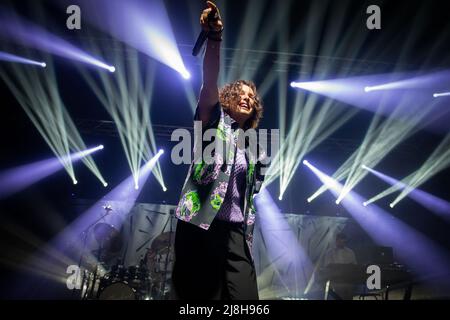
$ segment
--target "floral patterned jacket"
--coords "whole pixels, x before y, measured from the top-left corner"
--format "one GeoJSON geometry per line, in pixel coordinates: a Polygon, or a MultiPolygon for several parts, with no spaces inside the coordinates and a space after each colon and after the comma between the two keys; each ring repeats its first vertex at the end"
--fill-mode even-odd
{"type": "MultiPolygon", "coordinates": [[[[176,217],[181,220],[191,223],[198,226],[203,229],[208,230],[220,208],[224,199],[227,189],[233,164],[234,155],[237,147],[237,135],[234,129],[235,123],[228,114],[224,112],[220,104],[217,103],[210,121],[207,125],[203,127],[203,131],[210,129],[215,129],[216,133],[214,143],[215,148],[220,147],[227,151],[223,153],[228,161],[224,161],[223,157],[220,152],[213,153],[214,157],[214,162],[210,164],[205,163],[205,161],[194,161],[190,166],[186,180],[183,187],[179,203],[176,210],[176,217]],[[219,146],[220,142],[223,146],[219,146]]],[[[260,190],[264,177],[261,173],[263,165],[260,161],[264,155],[255,156],[256,163],[248,163],[244,204],[244,226],[245,238],[251,253],[256,210],[254,206],[253,199],[254,195],[260,190]]],[[[205,147],[202,142],[201,150],[203,151],[205,147]]],[[[200,146],[194,146],[194,154],[196,149],[200,146]]],[[[196,113],[195,119],[199,119],[198,118],[196,113]]]]}

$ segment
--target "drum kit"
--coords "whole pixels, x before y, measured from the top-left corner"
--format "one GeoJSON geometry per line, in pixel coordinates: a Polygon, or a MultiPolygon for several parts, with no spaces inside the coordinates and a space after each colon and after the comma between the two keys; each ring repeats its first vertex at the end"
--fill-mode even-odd
{"type": "Polygon", "coordinates": [[[141,257],[140,261],[138,265],[128,266],[124,265],[122,259],[116,259],[116,263],[111,263],[111,257],[117,256],[123,246],[123,241],[121,233],[112,225],[105,223],[96,223],[93,228],[93,233],[99,248],[91,252],[96,258],[94,263],[86,264],[82,274],[82,286],[81,299],[98,300],[163,300],[169,298],[170,285],[171,267],[173,263],[174,252],[173,248],[174,240],[174,232],[165,232],[156,237],[153,241],[145,256],[141,257]]]}

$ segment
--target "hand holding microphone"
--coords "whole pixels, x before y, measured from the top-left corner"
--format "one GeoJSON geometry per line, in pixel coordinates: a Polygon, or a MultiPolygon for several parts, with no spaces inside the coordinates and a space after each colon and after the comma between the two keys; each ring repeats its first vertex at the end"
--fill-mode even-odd
{"type": "Polygon", "coordinates": [[[207,1],[207,8],[203,11],[200,18],[200,22],[202,29],[201,33],[198,37],[193,49],[192,53],[195,57],[199,53],[206,39],[209,39],[215,41],[222,41],[222,36],[223,24],[221,18],[220,13],[216,5],[212,1],[207,1]]]}

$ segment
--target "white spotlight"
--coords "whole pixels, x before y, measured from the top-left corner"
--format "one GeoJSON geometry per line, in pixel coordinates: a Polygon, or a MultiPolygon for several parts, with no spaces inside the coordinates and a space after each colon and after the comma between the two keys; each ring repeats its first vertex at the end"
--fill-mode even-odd
{"type": "Polygon", "coordinates": [[[366,170],[370,170],[369,169],[366,165],[361,165],[362,168],[366,170]]]}
{"type": "Polygon", "coordinates": [[[138,190],[139,188],[139,186],[137,185],[135,185],[135,189],[138,190]]]}
{"type": "Polygon", "coordinates": [[[364,89],[365,92],[369,92],[372,91],[372,88],[368,86],[367,85],[364,89]]]}
{"type": "Polygon", "coordinates": [[[114,71],[116,70],[114,66],[111,66],[107,69],[112,73],[116,72],[114,71]]]}
{"type": "Polygon", "coordinates": [[[281,194],[278,198],[279,201],[282,201],[283,198],[281,194]]]}
{"type": "Polygon", "coordinates": [[[394,206],[394,204],[392,203],[388,205],[391,207],[389,208],[393,208],[394,206]]]}
{"type": "Polygon", "coordinates": [[[99,150],[103,150],[104,149],[104,145],[99,145],[98,149],[99,147],[99,150]]]}
{"type": "Polygon", "coordinates": [[[191,77],[190,73],[186,70],[181,73],[181,74],[184,79],[190,79],[191,77]]]}
{"type": "Polygon", "coordinates": [[[366,202],[364,202],[363,205],[365,207],[367,207],[368,203],[366,202]]]}
{"type": "Polygon", "coordinates": [[[167,190],[167,189],[164,185],[163,190],[165,193],[167,190]]]}
{"type": "Polygon", "coordinates": [[[437,93],[433,94],[433,97],[436,98],[441,97],[450,96],[450,92],[445,92],[441,93],[437,93]]]}
{"type": "Polygon", "coordinates": [[[302,163],[305,165],[309,165],[309,162],[307,160],[303,160],[302,163]]]}
{"type": "Polygon", "coordinates": [[[105,182],[103,185],[105,187],[109,186],[107,185],[109,184],[105,182]]]}
{"type": "Polygon", "coordinates": [[[336,205],[339,205],[340,204],[340,200],[338,199],[335,201],[336,205]]]}
{"type": "Polygon", "coordinates": [[[79,182],[77,180],[73,180],[73,184],[75,185],[79,182]]]}
{"type": "Polygon", "coordinates": [[[42,64],[41,62],[41,67],[45,68],[47,66],[45,62],[43,62],[42,64]]]}

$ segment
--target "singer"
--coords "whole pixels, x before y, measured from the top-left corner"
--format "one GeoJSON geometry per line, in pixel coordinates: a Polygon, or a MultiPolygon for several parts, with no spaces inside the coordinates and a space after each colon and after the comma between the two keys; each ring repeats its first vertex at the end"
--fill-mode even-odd
{"type": "Polygon", "coordinates": [[[220,91],[217,84],[220,64],[220,46],[222,38],[223,25],[218,8],[214,3],[207,1],[207,8],[201,13],[200,22],[203,31],[199,38],[206,36],[206,48],[203,64],[203,82],[194,119],[202,122],[203,130],[214,128],[217,133],[216,141],[226,144],[231,155],[231,163],[219,161],[208,164],[204,162],[191,164],[175,214],[178,218],[175,242],[175,259],[172,280],[172,299],[258,300],[258,293],[255,269],[251,251],[254,224],[256,211],[253,204],[253,197],[259,190],[263,181],[261,154],[256,155],[257,161],[251,161],[244,143],[239,143],[234,129],[256,129],[262,116],[263,108],[255,86],[251,81],[239,80],[224,86],[220,91]]]}

